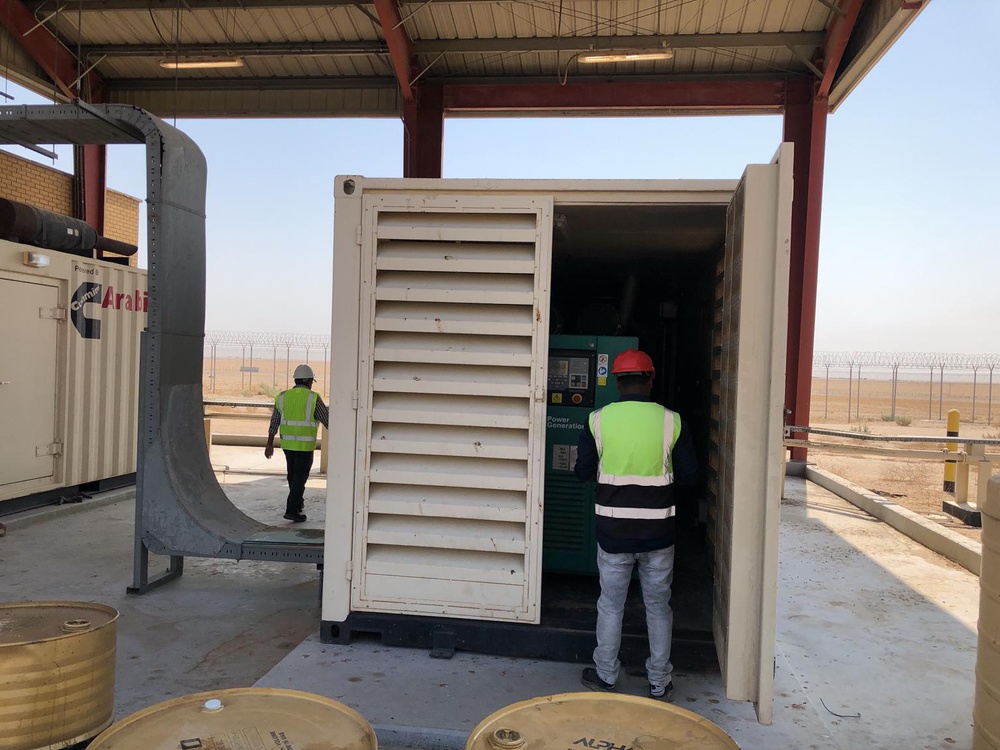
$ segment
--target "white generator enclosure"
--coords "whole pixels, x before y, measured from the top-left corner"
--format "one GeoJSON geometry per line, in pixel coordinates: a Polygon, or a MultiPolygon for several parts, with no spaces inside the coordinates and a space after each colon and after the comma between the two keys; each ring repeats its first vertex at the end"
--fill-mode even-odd
{"type": "MultiPolygon", "coordinates": [[[[550,572],[543,560],[546,526],[546,415],[551,401],[549,335],[628,337],[653,356],[658,368],[653,398],[682,414],[693,430],[703,480],[689,498],[689,519],[679,526],[675,614],[714,643],[729,698],[755,701],[761,721],[769,722],[773,673],[778,526],[783,470],[782,427],[791,193],[791,146],[785,144],[771,164],[748,166],[740,181],[554,181],[336,178],[330,425],[334,448],[329,459],[322,616],[325,626],[365,613],[528,628],[545,626],[550,597],[594,586],[594,576],[550,572]]],[[[613,380],[599,366],[595,381],[613,380]]]]}
{"type": "Polygon", "coordinates": [[[136,471],[139,339],[146,322],[147,295],[145,271],[122,265],[0,240],[0,409],[10,433],[0,448],[0,501],[125,477],[136,471]]]}

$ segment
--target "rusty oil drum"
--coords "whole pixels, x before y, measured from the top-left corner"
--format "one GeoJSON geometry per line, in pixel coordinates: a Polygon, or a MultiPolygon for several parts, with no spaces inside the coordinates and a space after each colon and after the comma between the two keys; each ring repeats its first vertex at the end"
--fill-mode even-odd
{"type": "Polygon", "coordinates": [[[110,725],[113,719],[117,611],[111,607],[95,603],[48,601],[44,602],[0,602],[0,750],[58,750],[91,738],[110,725]]]}
{"type": "Polygon", "coordinates": [[[235,688],[188,695],[157,704],[124,718],[97,737],[87,750],[176,750],[180,748],[196,750],[227,750],[234,748],[253,750],[377,750],[376,734],[368,722],[354,710],[334,700],[310,693],[276,688],[235,688]]]}
{"type": "Polygon", "coordinates": [[[473,730],[466,743],[466,750],[558,750],[594,748],[607,750],[739,750],[739,745],[717,725],[693,712],[662,702],[635,696],[589,692],[552,695],[513,704],[487,717],[473,730]]]}

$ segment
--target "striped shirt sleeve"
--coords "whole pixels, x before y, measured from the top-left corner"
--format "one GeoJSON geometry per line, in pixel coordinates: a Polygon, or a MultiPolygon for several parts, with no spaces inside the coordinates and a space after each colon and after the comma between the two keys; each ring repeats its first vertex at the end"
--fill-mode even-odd
{"type": "Polygon", "coordinates": [[[314,411],[314,417],[328,430],[329,411],[327,406],[323,401],[321,397],[317,393],[317,399],[314,411]]]}

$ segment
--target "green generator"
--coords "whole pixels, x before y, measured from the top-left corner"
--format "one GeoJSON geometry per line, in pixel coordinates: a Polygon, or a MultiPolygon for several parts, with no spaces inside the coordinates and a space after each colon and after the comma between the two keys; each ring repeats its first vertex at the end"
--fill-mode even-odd
{"type": "Polygon", "coordinates": [[[596,541],[594,525],[594,483],[578,481],[573,471],[576,462],[578,438],[593,410],[617,400],[619,396],[615,380],[610,374],[611,364],[621,351],[638,347],[638,340],[633,337],[554,335],[549,338],[543,546],[543,570],[556,572],[596,574],[596,541]]]}

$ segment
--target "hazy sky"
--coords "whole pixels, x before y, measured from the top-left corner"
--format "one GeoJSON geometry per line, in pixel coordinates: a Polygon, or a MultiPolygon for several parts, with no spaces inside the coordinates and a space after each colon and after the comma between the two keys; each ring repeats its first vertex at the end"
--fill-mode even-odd
{"type": "MultiPolygon", "coordinates": [[[[992,0],[934,0],[829,120],[824,191],[816,350],[1000,352],[1000,243],[997,232],[1000,156],[995,137],[1000,117],[994,35],[1000,24],[1000,4],[992,0]]],[[[402,176],[402,126],[398,120],[179,120],[176,124],[197,142],[209,161],[207,329],[329,333],[334,175],[348,173],[376,177],[402,176]],[[280,292],[284,283],[295,284],[291,298],[280,292]],[[315,270],[306,277],[298,270],[303,263],[315,270]]],[[[445,119],[443,177],[544,178],[737,178],[747,163],[770,161],[782,136],[780,116],[719,118],[445,119]]],[[[108,186],[139,197],[145,196],[141,146],[110,147],[108,186]]],[[[10,85],[16,104],[39,100],[10,85]]],[[[58,159],[57,168],[72,169],[69,156],[58,159]]]]}

